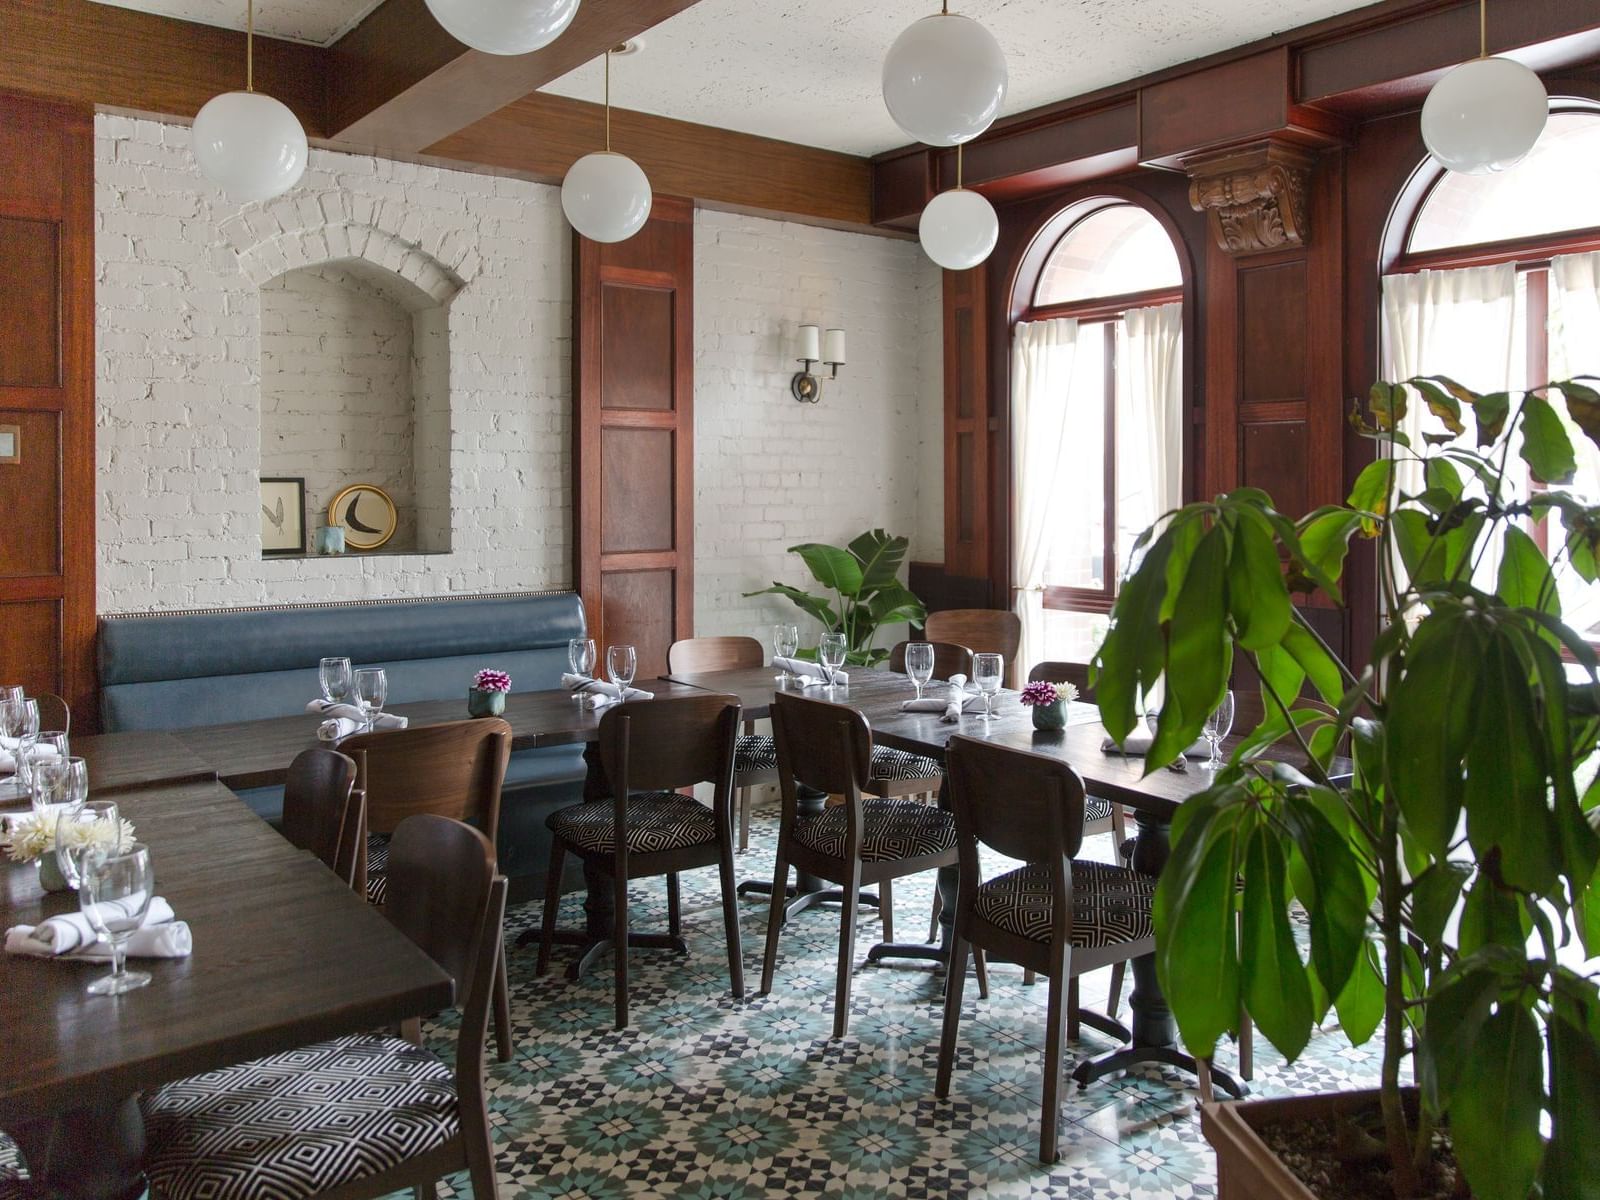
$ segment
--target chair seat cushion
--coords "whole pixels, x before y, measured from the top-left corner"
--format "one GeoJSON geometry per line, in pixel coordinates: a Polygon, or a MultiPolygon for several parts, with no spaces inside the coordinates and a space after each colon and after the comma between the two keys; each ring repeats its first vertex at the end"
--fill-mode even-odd
{"type": "Polygon", "coordinates": [[[367,878],[366,895],[370,904],[382,906],[386,896],[388,858],[389,854],[389,835],[381,834],[369,834],[367,840],[367,878]]]}
{"type": "MultiPolygon", "coordinates": [[[[1099,948],[1153,937],[1152,908],[1156,878],[1124,867],[1076,859],[1072,864],[1073,925],[1071,942],[1075,948],[1099,948]]],[[[974,895],[974,914],[1008,933],[1042,943],[1049,942],[1053,912],[1049,866],[1038,864],[1025,866],[983,882],[974,895]]]]}
{"type": "Polygon", "coordinates": [[[1086,825],[1110,820],[1113,815],[1113,805],[1109,801],[1090,795],[1085,795],[1084,819],[1086,825]]]}
{"type": "MultiPolygon", "coordinates": [[[[956,842],[954,816],[934,806],[911,800],[889,799],[866,799],[862,801],[863,823],[861,854],[863,862],[895,861],[939,854],[952,849],[956,842]]],[[[831,857],[843,859],[846,853],[847,808],[841,805],[825,809],[819,816],[799,819],[795,831],[796,840],[802,845],[831,857]]]]}
{"type": "Polygon", "coordinates": [[[460,1123],[452,1072],[433,1055],[397,1038],[355,1034],[166,1084],[143,1099],[149,1146],[146,1167],[152,1193],[167,1200],[300,1200],[392,1168],[444,1145],[459,1133],[460,1123]]]}
{"type": "Polygon", "coordinates": [[[735,751],[735,769],[736,775],[750,772],[775,770],[777,765],[775,742],[772,737],[761,735],[743,735],[737,739],[735,751]]]}
{"type": "Polygon", "coordinates": [[[938,780],[942,776],[943,768],[939,760],[905,751],[874,745],[869,772],[873,778],[888,781],[938,780]]]}
{"type": "Polygon", "coordinates": [[[0,1200],[22,1200],[34,1194],[34,1188],[23,1165],[20,1149],[13,1139],[0,1132],[0,1200]]]}
{"type": "MultiPolygon", "coordinates": [[[[675,850],[715,842],[717,835],[715,817],[711,808],[690,797],[670,791],[632,794],[627,805],[627,847],[630,853],[650,853],[675,850]]],[[[554,813],[546,820],[550,829],[574,848],[592,853],[614,853],[616,845],[614,802],[608,799],[569,806],[554,813]]]]}

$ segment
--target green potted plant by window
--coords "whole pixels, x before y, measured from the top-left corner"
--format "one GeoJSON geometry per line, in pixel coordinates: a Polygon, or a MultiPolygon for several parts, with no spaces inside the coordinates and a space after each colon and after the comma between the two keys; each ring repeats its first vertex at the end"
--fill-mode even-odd
{"type": "MultiPolygon", "coordinates": [[[[817,581],[833,594],[818,596],[802,589],[776,582],[767,588],[743,594],[746,598],[770,594],[783,595],[823,625],[823,632],[843,632],[849,641],[848,664],[874,666],[888,658],[888,651],[873,645],[878,631],[885,626],[901,622],[923,623],[927,612],[921,601],[899,581],[899,572],[909,545],[907,537],[889,535],[881,528],[864,532],[843,547],[822,543],[807,543],[789,547],[787,552],[799,554],[817,581]]],[[[802,657],[815,658],[815,647],[801,652],[802,657]]]]}
{"type": "Polygon", "coordinates": [[[1382,1036],[1381,1080],[1375,1091],[1205,1105],[1201,1124],[1217,1152],[1221,1197],[1474,1195],[1485,1200],[1596,1196],[1600,1190],[1600,987],[1580,964],[1600,954],[1600,838],[1594,828],[1600,784],[1580,781],[1600,739],[1600,681],[1594,649],[1563,621],[1555,567],[1592,584],[1600,572],[1600,507],[1559,486],[1576,471],[1575,435],[1600,443],[1600,393],[1582,379],[1519,394],[1477,394],[1442,376],[1376,385],[1356,427],[1380,449],[1344,503],[1289,520],[1261,490],[1243,489],[1180,509],[1143,537],[1095,664],[1097,698],[1107,729],[1120,740],[1134,729],[1139,696],[1165,680],[1165,696],[1146,770],[1176,759],[1219,703],[1242,656],[1258,676],[1266,717],[1241,741],[1211,787],[1181,807],[1155,900],[1158,970],[1188,1049],[1203,1057],[1247,1015],[1291,1061],[1332,1008],[1353,1044],[1382,1036]],[[1384,621],[1367,665],[1344,664],[1314,631],[1292,593],[1316,593],[1337,605],[1346,554],[1357,539],[1373,543],[1384,621]],[[1413,442],[1400,427],[1410,404],[1423,404],[1439,425],[1413,442]],[[1297,904],[1309,923],[1308,955],[1294,937],[1297,904]],[[1548,554],[1528,528],[1545,529],[1548,554]],[[1475,446],[1457,439],[1472,424],[1475,446]]]}

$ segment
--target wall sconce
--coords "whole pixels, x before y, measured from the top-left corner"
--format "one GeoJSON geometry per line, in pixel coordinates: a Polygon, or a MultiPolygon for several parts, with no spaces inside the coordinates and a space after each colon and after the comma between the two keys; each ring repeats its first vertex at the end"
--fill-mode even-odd
{"type": "Polygon", "coordinates": [[[812,365],[820,361],[830,368],[829,380],[836,379],[838,367],[846,364],[846,349],[845,334],[842,329],[828,329],[824,337],[818,325],[801,325],[799,331],[797,360],[802,364],[803,370],[794,374],[791,381],[791,393],[798,402],[815,404],[820,400],[821,380],[811,372],[812,365]]]}

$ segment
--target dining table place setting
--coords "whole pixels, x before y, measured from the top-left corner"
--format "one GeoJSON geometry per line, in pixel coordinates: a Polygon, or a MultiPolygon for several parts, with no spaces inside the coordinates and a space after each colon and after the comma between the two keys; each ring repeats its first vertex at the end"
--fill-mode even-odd
{"type": "Polygon", "coordinates": [[[575,638],[568,641],[569,670],[561,675],[561,686],[570,692],[585,709],[595,711],[620,703],[652,699],[653,693],[632,686],[637,668],[637,653],[634,645],[616,644],[607,647],[606,656],[607,679],[596,678],[595,674],[597,651],[594,638],[575,638]]]}

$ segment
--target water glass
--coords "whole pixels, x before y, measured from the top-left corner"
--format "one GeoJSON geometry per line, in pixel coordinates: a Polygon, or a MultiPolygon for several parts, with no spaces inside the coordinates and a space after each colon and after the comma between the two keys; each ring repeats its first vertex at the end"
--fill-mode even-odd
{"type": "Polygon", "coordinates": [[[29,786],[34,812],[46,812],[82,804],[88,796],[88,778],[86,761],[81,758],[56,757],[35,761],[32,766],[29,786]]]}
{"type": "Polygon", "coordinates": [[[917,700],[921,700],[924,686],[931,679],[935,663],[935,656],[933,644],[926,642],[913,642],[906,645],[904,664],[907,673],[914,685],[917,700]]]}
{"type": "Polygon", "coordinates": [[[606,659],[607,670],[611,683],[618,688],[619,697],[624,697],[635,676],[637,661],[635,646],[630,645],[613,645],[608,647],[606,659]]]}
{"type": "Polygon", "coordinates": [[[151,977],[146,973],[126,970],[126,942],[143,923],[153,897],[154,875],[148,848],[140,843],[130,843],[111,852],[93,851],[83,856],[79,900],[83,914],[100,941],[110,944],[112,955],[112,972],[89,985],[87,992],[96,995],[116,995],[147,985],[151,977]]]}
{"type": "MultiPolygon", "coordinates": [[[[779,623],[772,626],[772,637],[775,656],[792,659],[797,653],[799,648],[799,631],[797,625],[789,623],[779,623]]],[[[776,681],[781,685],[787,683],[791,677],[787,670],[781,670],[776,681]]]]}
{"type": "Polygon", "coordinates": [[[81,888],[84,856],[93,852],[114,852],[121,849],[122,833],[119,808],[113,801],[87,801],[62,808],[57,819],[54,852],[60,873],[69,886],[75,890],[81,888]]]}
{"type": "Polygon", "coordinates": [[[19,701],[25,698],[25,688],[20,685],[0,685],[0,705],[13,701],[19,701]]]}
{"type": "Polygon", "coordinates": [[[593,679],[597,659],[596,642],[590,638],[574,638],[569,641],[568,650],[570,670],[572,674],[593,679]]]}
{"type": "Polygon", "coordinates": [[[827,632],[822,635],[819,645],[818,660],[823,669],[830,699],[834,699],[836,695],[836,673],[845,663],[848,653],[848,640],[843,632],[827,632]]]}
{"type": "Polygon", "coordinates": [[[325,657],[320,660],[319,669],[319,682],[323,697],[328,703],[343,704],[349,701],[353,684],[353,674],[351,660],[345,657],[325,657]]]}
{"type": "Polygon", "coordinates": [[[1229,734],[1233,725],[1235,710],[1235,694],[1230,690],[1225,693],[1217,708],[1207,717],[1203,729],[1203,735],[1210,748],[1210,756],[1207,761],[1206,768],[1214,771],[1221,765],[1220,744],[1229,734]]]}
{"type": "Polygon", "coordinates": [[[980,653],[973,656],[973,681],[984,700],[984,720],[989,721],[992,715],[993,699],[1001,688],[1004,670],[1003,656],[997,653],[980,653]]]}
{"type": "Polygon", "coordinates": [[[381,668],[360,668],[353,673],[356,698],[365,718],[365,728],[370,732],[374,727],[376,719],[380,716],[386,701],[387,687],[386,672],[381,668]]]}

